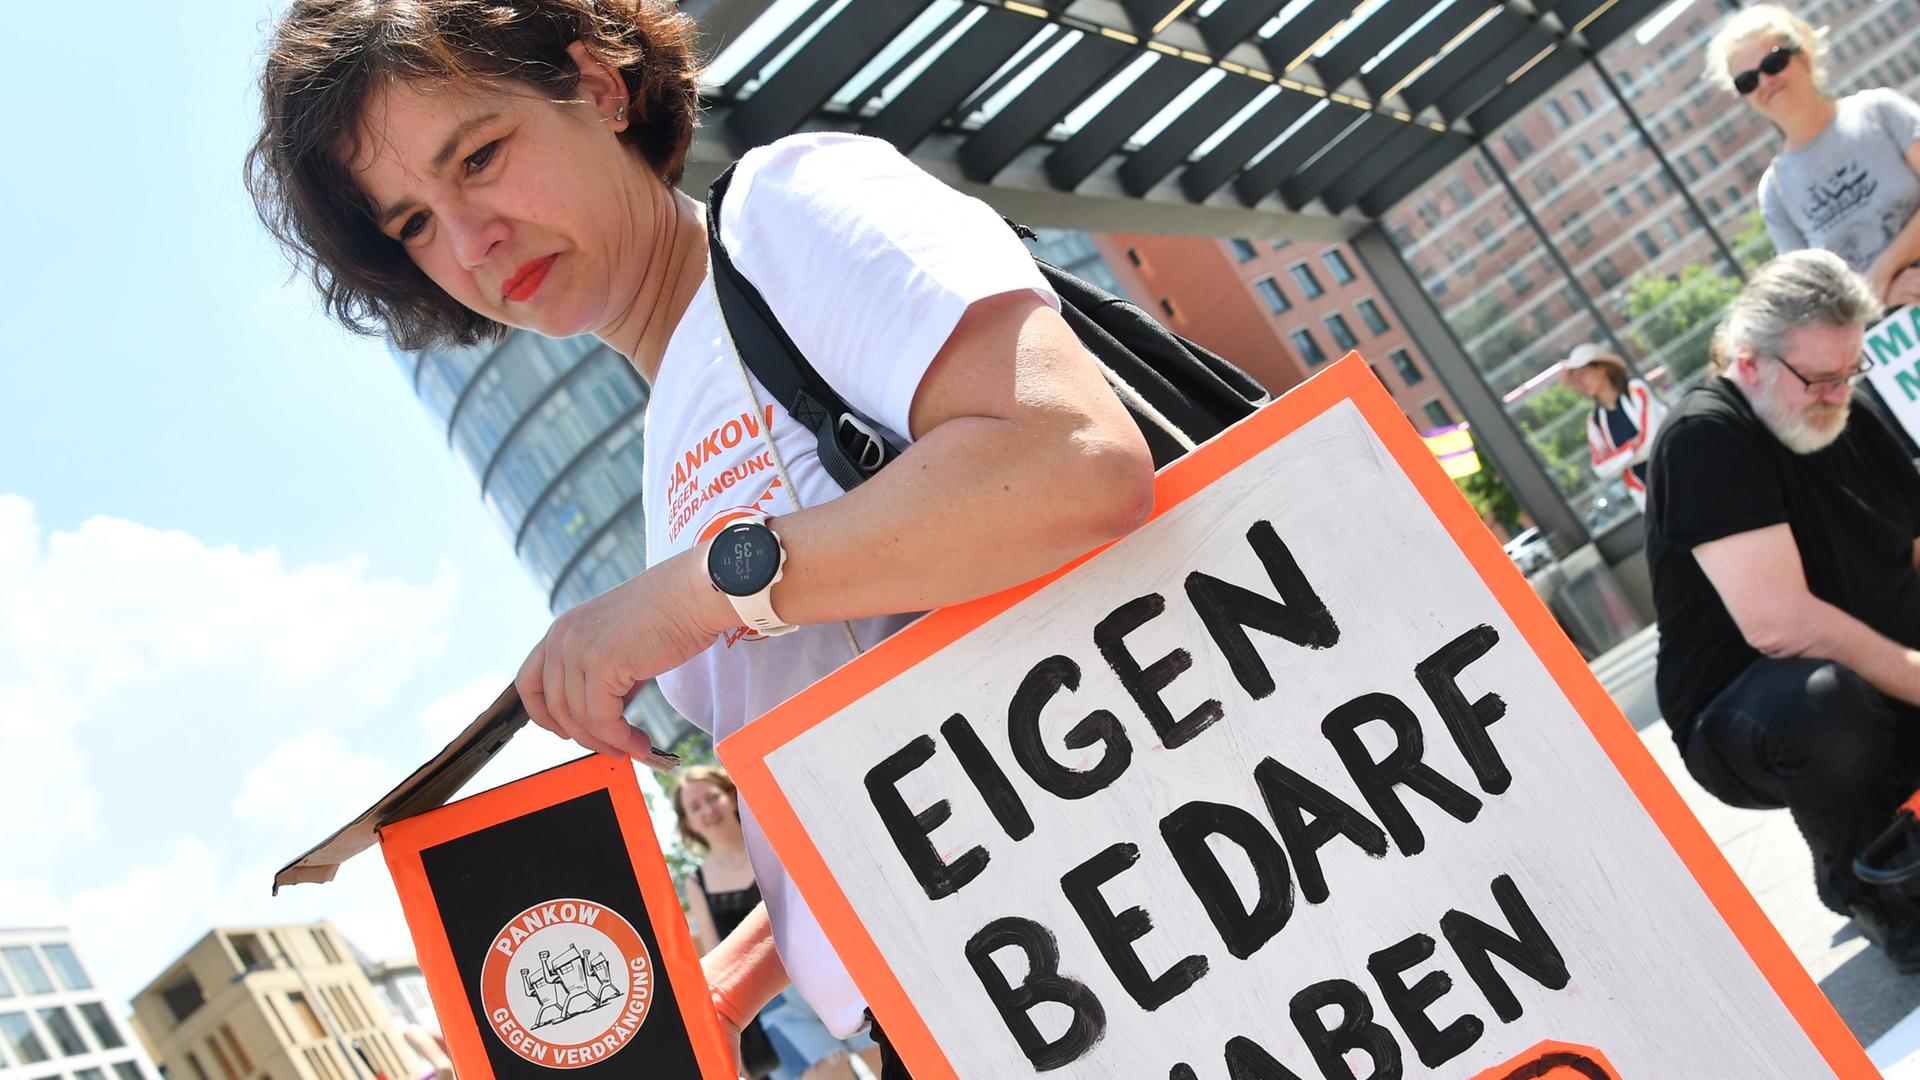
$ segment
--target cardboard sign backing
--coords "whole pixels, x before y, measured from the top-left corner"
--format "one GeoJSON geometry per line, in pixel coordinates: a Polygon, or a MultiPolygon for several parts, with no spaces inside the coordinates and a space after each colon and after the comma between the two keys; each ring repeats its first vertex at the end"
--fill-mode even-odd
{"type": "Polygon", "coordinates": [[[697,954],[630,764],[592,756],[381,828],[381,842],[457,1072],[465,1080],[531,1080],[562,1075],[583,1080],[644,1076],[730,1080],[734,1077],[697,954]]]}
{"type": "Polygon", "coordinates": [[[1351,355],[1161,473],[1154,518],[1137,532],[1041,581],[930,615],[724,741],[720,756],[916,1080],[1031,1077],[1307,1080],[1323,1077],[1740,1077],[1744,1080],[1874,1076],[1867,1058],[1761,913],[1557,625],[1367,367],[1351,355]]]}

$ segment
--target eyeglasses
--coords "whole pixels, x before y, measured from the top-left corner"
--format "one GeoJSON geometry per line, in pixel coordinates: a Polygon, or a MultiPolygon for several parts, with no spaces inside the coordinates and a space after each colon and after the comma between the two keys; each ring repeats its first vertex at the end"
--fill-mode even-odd
{"type": "Polygon", "coordinates": [[[1740,72],[1733,76],[1733,86],[1741,96],[1751,95],[1758,87],[1761,74],[1778,75],[1788,67],[1792,59],[1800,50],[1796,45],[1780,45],[1769,51],[1758,63],[1756,68],[1740,72]]]}
{"type": "Polygon", "coordinates": [[[1871,361],[1863,357],[1857,365],[1841,373],[1815,378],[1810,378],[1800,372],[1782,356],[1773,353],[1772,358],[1776,360],[1811,392],[1820,392],[1837,385],[1853,383],[1873,367],[1871,361]]]}

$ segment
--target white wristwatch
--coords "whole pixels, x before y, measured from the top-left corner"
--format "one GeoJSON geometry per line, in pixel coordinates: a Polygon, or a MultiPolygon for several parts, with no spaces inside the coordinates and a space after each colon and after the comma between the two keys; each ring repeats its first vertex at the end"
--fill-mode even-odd
{"type": "Polygon", "coordinates": [[[786,555],[779,536],[768,524],[765,517],[752,517],[735,522],[722,529],[709,544],[706,561],[709,578],[714,588],[728,597],[743,625],[765,636],[778,636],[797,630],[798,626],[784,622],[774,611],[771,600],[771,588],[783,578],[786,555]]]}

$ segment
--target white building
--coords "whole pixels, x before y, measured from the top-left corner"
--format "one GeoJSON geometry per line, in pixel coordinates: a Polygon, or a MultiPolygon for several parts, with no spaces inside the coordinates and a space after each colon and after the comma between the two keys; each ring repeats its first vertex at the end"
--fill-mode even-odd
{"type": "Polygon", "coordinates": [[[79,960],[66,928],[0,928],[0,1078],[7,1080],[153,1080],[158,1075],[114,1009],[109,1009],[79,960]]]}

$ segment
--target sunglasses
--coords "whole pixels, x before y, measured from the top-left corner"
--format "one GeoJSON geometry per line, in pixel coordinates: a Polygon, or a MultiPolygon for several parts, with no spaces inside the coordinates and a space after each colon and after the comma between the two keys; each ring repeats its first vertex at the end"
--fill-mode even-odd
{"type": "Polygon", "coordinates": [[[1793,57],[1800,51],[1797,46],[1781,45],[1770,50],[1758,63],[1756,68],[1740,72],[1733,76],[1733,86],[1742,97],[1752,94],[1758,87],[1762,73],[1779,76],[1789,65],[1793,57]]]}

